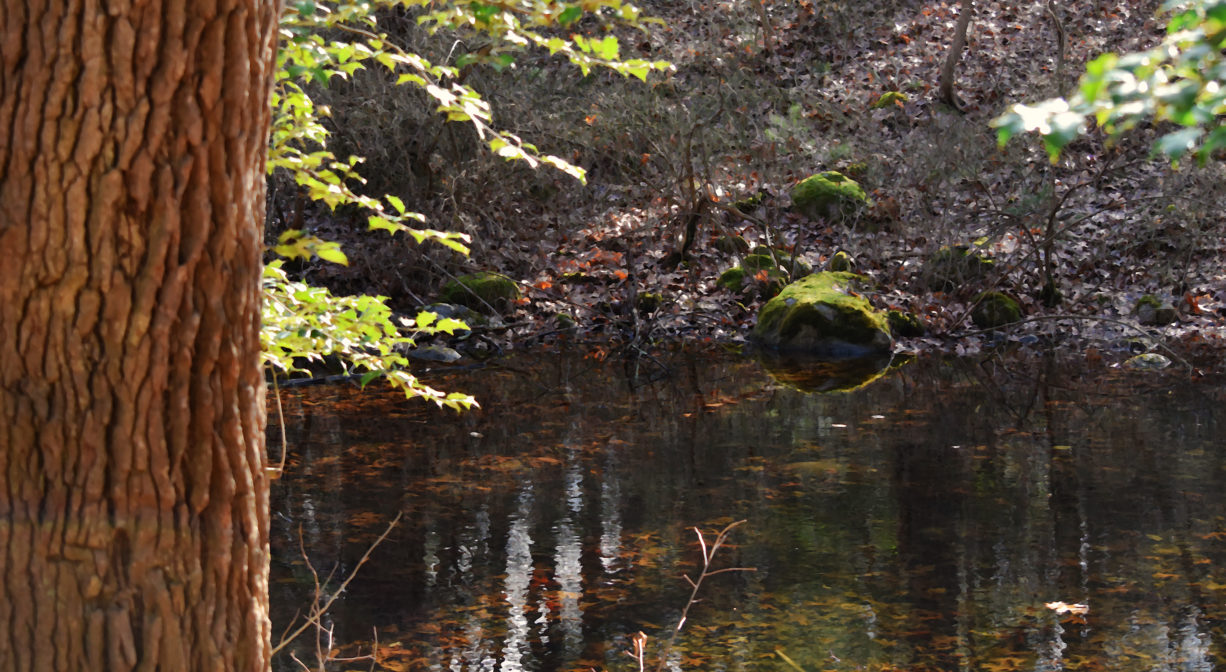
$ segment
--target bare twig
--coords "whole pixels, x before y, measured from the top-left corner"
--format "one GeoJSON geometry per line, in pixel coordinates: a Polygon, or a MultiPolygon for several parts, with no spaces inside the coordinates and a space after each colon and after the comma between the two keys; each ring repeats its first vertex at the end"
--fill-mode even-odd
{"type": "MultiPolygon", "coordinates": [[[[687,575],[681,576],[692,588],[690,596],[682,610],[681,615],[667,642],[658,655],[658,662],[654,669],[658,672],[665,669],[668,653],[673,650],[678,635],[686,623],[690,608],[699,601],[697,595],[705,579],[723,573],[737,571],[756,571],[756,568],[733,567],[711,570],[710,566],[719,548],[724,545],[730,532],[736,527],[747,521],[741,520],[729,524],[718,533],[709,547],[702,531],[698,527],[692,528],[698,537],[702,562],[702,570],[696,580],[687,575]]],[[[645,671],[645,647],[647,636],[641,632],[632,638],[635,648],[633,652],[626,652],[638,662],[640,672],[645,671]]]]}
{"type": "Polygon", "coordinates": [[[331,577],[320,584],[314,568],[308,563],[308,567],[315,578],[317,587],[316,594],[316,602],[302,625],[295,629],[287,636],[283,636],[272,651],[274,655],[291,643],[308,628],[314,625],[321,630],[324,629],[321,620],[336,600],[344,591],[370,557],[373,551],[386,539],[402,518],[404,512],[398,512],[396,516],[389,522],[386,529],[366,550],[350,573],[332,593],[319,605],[331,577]]]}

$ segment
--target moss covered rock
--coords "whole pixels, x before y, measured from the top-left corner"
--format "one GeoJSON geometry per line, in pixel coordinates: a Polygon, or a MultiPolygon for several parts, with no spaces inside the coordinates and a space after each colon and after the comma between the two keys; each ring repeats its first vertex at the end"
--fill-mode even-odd
{"type": "Polygon", "coordinates": [[[966,246],[944,246],[932,255],[924,265],[923,272],[926,284],[931,291],[950,291],[965,284],[983,278],[995,263],[973,252],[966,246]]]}
{"type": "Polygon", "coordinates": [[[1128,368],[1139,369],[1158,370],[1166,368],[1171,364],[1170,359],[1160,354],[1151,352],[1135,355],[1124,362],[1122,365],[1128,368]]]}
{"type": "Polygon", "coordinates": [[[976,298],[976,302],[971,314],[973,324],[982,329],[993,329],[1020,321],[1021,317],[1021,310],[1017,301],[1002,292],[994,291],[981,292],[976,298]]]}
{"type": "Polygon", "coordinates": [[[892,335],[897,337],[912,338],[923,336],[926,331],[924,326],[914,314],[908,313],[898,310],[890,310],[887,314],[887,319],[892,335]]]}
{"type": "Polygon", "coordinates": [[[1063,302],[1063,293],[1055,282],[1050,280],[1042,286],[1039,292],[1038,297],[1043,306],[1048,308],[1052,308],[1063,302]]]}
{"type": "MultiPolygon", "coordinates": [[[[812,274],[812,267],[799,258],[793,259],[792,253],[782,248],[772,248],[765,246],[758,246],[752,250],[751,257],[764,256],[771,260],[774,267],[792,275],[794,280],[812,274]]],[[[762,265],[757,270],[764,268],[770,268],[770,265],[762,265]]],[[[741,266],[748,268],[744,262],[741,266]]],[[[756,259],[754,263],[762,263],[756,259]]]]}
{"type": "Polygon", "coordinates": [[[766,269],[776,269],[780,266],[776,262],[774,257],[767,254],[756,254],[747,255],[738,266],[746,271],[755,272],[766,269]]]}
{"type": "Polygon", "coordinates": [[[843,251],[839,251],[832,256],[829,262],[828,270],[838,272],[851,272],[854,266],[854,262],[850,255],[843,251]]]}
{"type": "Polygon", "coordinates": [[[797,259],[793,269],[793,261],[789,253],[782,250],[772,250],[766,247],[760,246],[743,259],[739,265],[724,271],[716,281],[717,286],[733,292],[740,292],[756,284],[763,298],[770,298],[777,295],[790,278],[802,277],[812,272],[811,266],[797,259]],[[756,283],[750,282],[762,272],[766,271],[765,282],[756,283]]]}
{"type": "Polygon", "coordinates": [[[446,283],[441,293],[442,300],[448,303],[463,305],[476,310],[484,309],[488,305],[500,310],[505,309],[521,296],[516,283],[505,276],[491,272],[480,272],[462,276],[446,283]]]}
{"type": "Polygon", "coordinates": [[[640,292],[636,297],[636,307],[640,313],[650,313],[659,309],[664,304],[664,298],[662,294],[650,292],[640,292]]]}
{"type": "Polygon", "coordinates": [[[803,351],[831,357],[851,357],[887,352],[892,348],[892,340],[885,315],[875,310],[868,301],[854,292],[854,288],[865,283],[865,277],[851,273],[819,272],[789,285],[761,308],[753,333],[756,340],[770,348],[787,351],[803,351]]]}
{"type": "Polygon", "coordinates": [[[836,171],[827,171],[806,178],[791,189],[790,195],[794,209],[811,219],[827,218],[833,221],[840,221],[859,212],[868,204],[867,195],[861,186],[854,180],[836,171]]]}
{"type": "Polygon", "coordinates": [[[1151,326],[1161,326],[1175,322],[1177,318],[1177,311],[1173,305],[1151,294],[1145,294],[1134,302],[1133,313],[1141,324],[1151,326]]]}
{"type": "Polygon", "coordinates": [[[724,271],[716,281],[717,286],[734,293],[742,293],[754,288],[757,284],[756,291],[764,298],[769,298],[775,296],[787,282],[787,277],[784,272],[776,268],[767,268],[765,282],[760,284],[753,280],[759,271],[748,271],[740,265],[724,271]]]}
{"type": "Polygon", "coordinates": [[[716,281],[716,285],[729,291],[736,292],[740,290],[744,283],[746,274],[744,269],[738,266],[724,271],[716,281]]]}
{"type": "Polygon", "coordinates": [[[880,96],[876,101],[871,104],[870,109],[881,109],[890,107],[901,106],[909,101],[909,97],[904,93],[897,91],[887,91],[880,96]]]}
{"type": "Polygon", "coordinates": [[[732,206],[739,211],[745,213],[749,213],[761,206],[765,199],[767,193],[764,189],[760,189],[757,193],[738,199],[732,203],[732,206]]]}
{"type": "Polygon", "coordinates": [[[743,236],[736,235],[722,235],[714,241],[714,247],[721,252],[728,254],[743,254],[749,251],[750,246],[743,236]]]}

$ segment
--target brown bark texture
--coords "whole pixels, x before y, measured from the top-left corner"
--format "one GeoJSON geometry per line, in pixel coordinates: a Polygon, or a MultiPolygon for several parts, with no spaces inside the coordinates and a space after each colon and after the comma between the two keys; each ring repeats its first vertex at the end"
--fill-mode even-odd
{"type": "Polygon", "coordinates": [[[279,2],[238,0],[0,0],[0,479],[0,671],[261,670],[269,668],[267,479],[264,470],[264,388],[259,361],[259,301],[265,157],[279,2]]]}

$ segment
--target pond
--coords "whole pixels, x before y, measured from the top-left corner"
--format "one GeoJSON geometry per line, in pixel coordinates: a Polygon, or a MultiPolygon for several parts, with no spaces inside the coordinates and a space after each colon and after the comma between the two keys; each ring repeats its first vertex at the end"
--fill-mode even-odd
{"type": "MultiPolygon", "coordinates": [[[[1053,356],[921,359],[887,370],[871,383],[841,392],[804,392],[822,381],[777,363],[709,352],[681,352],[662,359],[600,363],[579,355],[523,355],[478,369],[429,377],[432,384],[477,395],[483,409],[458,416],[372,388],[362,392],[348,385],[281,390],[290,454],[273,494],[273,606],[276,632],[312,603],[317,580],[343,581],[397,514],[404,514],[324,617],[326,633],[310,632],[289,648],[311,666],[319,655],[353,659],[331,669],[436,670],[639,670],[635,646],[643,646],[643,669],[692,670],[1214,670],[1226,665],[1226,446],[1222,439],[1224,388],[1171,373],[1124,371],[1053,356]],[[692,589],[718,531],[742,519],[714,554],[707,575],[670,646],[692,589]]],[[[276,456],[280,439],[275,404],[270,412],[270,451],[276,456]]],[[[302,669],[281,654],[282,669],[302,669]]]]}

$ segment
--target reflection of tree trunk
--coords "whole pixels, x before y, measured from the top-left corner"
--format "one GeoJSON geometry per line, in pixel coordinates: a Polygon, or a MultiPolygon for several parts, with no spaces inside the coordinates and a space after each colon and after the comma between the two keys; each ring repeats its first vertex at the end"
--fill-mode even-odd
{"type": "Polygon", "coordinates": [[[965,45],[968,28],[973,12],[973,0],[961,0],[959,15],[955,30],[954,39],[940,72],[938,95],[939,100],[959,110],[963,109],[962,104],[954,88],[954,77],[955,71],[965,45]]]}
{"type": "Polygon", "coordinates": [[[267,617],[268,517],[263,448],[263,385],[259,363],[259,289],[269,88],[279,3],[245,0],[187,3],[170,0],[104,4],[39,0],[0,0],[0,387],[0,670],[259,670],[268,668],[270,626],[267,617]]]}

